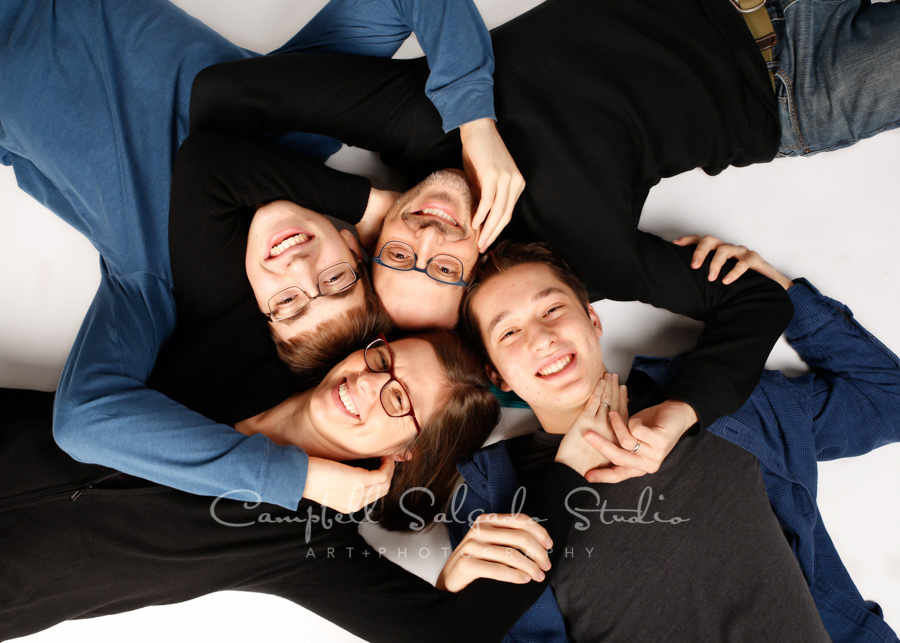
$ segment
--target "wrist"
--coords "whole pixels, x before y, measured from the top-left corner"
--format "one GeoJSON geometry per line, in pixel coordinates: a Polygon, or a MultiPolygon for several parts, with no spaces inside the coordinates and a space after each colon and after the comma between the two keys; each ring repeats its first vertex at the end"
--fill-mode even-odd
{"type": "Polygon", "coordinates": [[[682,419],[683,426],[681,428],[681,432],[684,433],[689,428],[698,422],[699,418],[691,405],[685,402],[676,400],[668,400],[665,402],[676,409],[682,419]]]}
{"type": "Polygon", "coordinates": [[[496,122],[491,118],[481,118],[461,124],[459,128],[461,139],[464,145],[467,139],[482,135],[486,132],[496,131],[496,122]]]}

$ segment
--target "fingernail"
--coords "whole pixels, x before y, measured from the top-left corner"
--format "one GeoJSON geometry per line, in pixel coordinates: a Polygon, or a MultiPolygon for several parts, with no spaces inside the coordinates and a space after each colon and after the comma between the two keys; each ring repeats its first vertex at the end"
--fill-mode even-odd
{"type": "Polygon", "coordinates": [[[545,576],[546,575],[541,571],[540,570],[537,576],[537,581],[540,582],[544,580],[545,576]]]}

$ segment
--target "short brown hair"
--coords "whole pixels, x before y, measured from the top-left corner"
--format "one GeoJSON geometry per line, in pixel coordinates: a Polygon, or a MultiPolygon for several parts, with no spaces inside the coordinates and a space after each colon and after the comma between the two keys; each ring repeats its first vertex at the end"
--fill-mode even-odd
{"type": "Polygon", "coordinates": [[[479,327],[478,320],[472,308],[472,300],[482,285],[494,277],[501,275],[519,265],[533,263],[547,266],[558,279],[570,288],[578,299],[584,303],[586,313],[590,303],[590,297],[584,284],[562,258],[555,255],[548,244],[540,242],[525,243],[505,239],[483,255],[479,261],[475,281],[468,286],[461,302],[460,325],[462,331],[473,346],[477,347],[485,363],[490,363],[479,327]]]}
{"type": "Polygon", "coordinates": [[[490,383],[478,358],[455,333],[443,329],[412,336],[427,340],[436,352],[446,383],[443,389],[434,392],[439,410],[422,428],[421,434],[407,446],[413,453],[412,460],[397,463],[390,489],[373,516],[388,530],[410,530],[434,526],[434,517],[446,507],[459,481],[456,463],[480,448],[500,419],[499,401],[489,390],[490,383]]]}
{"type": "Polygon", "coordinates": [[[319,325],[314,329],[301,333],[286,341],[271,332],[280,359],[298,376],[300,385],[313,385],[321,381],[331,368],[355,351],[364,347],[381,333],[389,334],[393,328],[392,320],[372,287],[367,267],[361,264],[359,270],[361,286],[365,292],[364,306],[347,311],[341,317],[319,325]]]}

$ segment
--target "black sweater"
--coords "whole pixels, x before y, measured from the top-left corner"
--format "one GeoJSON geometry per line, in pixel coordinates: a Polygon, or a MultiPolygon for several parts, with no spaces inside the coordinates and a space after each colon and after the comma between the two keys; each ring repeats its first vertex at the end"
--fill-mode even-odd
{"type": "MultiPolygon", "coordinates": [[[[770,160],[776,152],[779,134],[776,104],[762,60],[742,20],[726,0],[599,2],[588,0],[550,0],[492,32],[496,60],[495,97],[502,135],[529,184],[504,235],[550,242],[587,284],[592,297],[642,301],[706,322],[697,346],[667,395],[692,404],[703,426],[739,407],[755,385],[771,347],[791,317],[791,306],[780,286],[751,273],[729,286],[706,281],[706,271],[689,268],[690,248],[680,248],[637,228],[647,191],[661,179],[699,166],[713,175],[726,167],[770,160]]],[[[193,88],[191,130],[209,129],[247,135],[262,132],[307,131],[335,136],[349,144],[380,151],[387,162],[402,165],[421,175],[436,168],[460,166],[459,135],[441,133],[439,117],[422,92],[428,69],[424,59],[405,61],[297,54],[226,63],[200,72],[193,88]]]]}

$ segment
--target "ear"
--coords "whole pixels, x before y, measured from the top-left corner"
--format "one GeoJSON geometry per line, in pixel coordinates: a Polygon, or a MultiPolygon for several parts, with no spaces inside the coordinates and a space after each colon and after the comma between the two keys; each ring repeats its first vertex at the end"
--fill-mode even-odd
{"type": "Polygon", "coordinates": [[[599,316],[594,308],[588,303],[588,315],[590,319],[592,325],[597,339],[601,338],[603,332],[602,327],[599,316]]]}
{"type": "Polygon", "coordinates": [[[341,229],[339,233],[350,250],[354,252],[357,256],[361,257],[363,256],[356,236],[353,232],[347,229],[341,229]]]}
{"type": "Polygon", "coordinates": [[[485,365],[485,371],[488,377],[494,385],[504,392],[508,392],[512,390],[506,382],[502,378],[497,370],[491,365],[485,365]]]}

